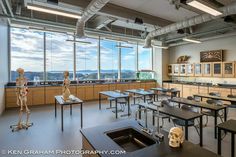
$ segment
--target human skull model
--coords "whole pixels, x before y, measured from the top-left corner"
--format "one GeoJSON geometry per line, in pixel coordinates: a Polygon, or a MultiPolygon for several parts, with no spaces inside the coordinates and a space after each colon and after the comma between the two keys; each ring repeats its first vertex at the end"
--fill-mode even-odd
{"type": "Polygon", "coordinates": [[[171,128],[168,136],[169,140],[169,146],[176,148],[176,147],[180,147],[183,142],[184,142],[184,138],[182,129],[181,129],[177,127],[172,127],[174,128],[171,128]]]}

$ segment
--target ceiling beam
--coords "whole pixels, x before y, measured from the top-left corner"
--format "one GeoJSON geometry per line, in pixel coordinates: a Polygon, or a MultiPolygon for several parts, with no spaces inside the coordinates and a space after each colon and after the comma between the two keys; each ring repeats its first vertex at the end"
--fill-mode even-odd
{"type": "MultiPolygon", "coordinates": [[[[127,20],[135,20],[136,17],[141,18],[143,21],[145,23],[162,27],[170,24],[174,22],[165,19],[147,14],[139,12],[138,11],[127,8],[109,3],[103,7],[98,13],[98,15],[108,16],[113,17],[118,19],[127,20]]],[[[69,0],[71,1],[65,0],[59,0],[60,3],[65,3],[81,7],[82,8],[86,8],[88,4],[89,4],[91,0],[69,0]]]]}

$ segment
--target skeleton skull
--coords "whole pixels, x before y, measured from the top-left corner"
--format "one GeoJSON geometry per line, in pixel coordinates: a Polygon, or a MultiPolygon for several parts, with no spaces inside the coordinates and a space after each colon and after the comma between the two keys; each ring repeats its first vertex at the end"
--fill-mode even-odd
{"type": "Polygon", "coordinates": [[[177,127],[172,127],[174,128],[171,128],[168,136],[169,140],[169,146],[176,148],[176,147],[180,147],[183,142],[184,142],[184,138],[182,129],[181,129],[177,127]]]}

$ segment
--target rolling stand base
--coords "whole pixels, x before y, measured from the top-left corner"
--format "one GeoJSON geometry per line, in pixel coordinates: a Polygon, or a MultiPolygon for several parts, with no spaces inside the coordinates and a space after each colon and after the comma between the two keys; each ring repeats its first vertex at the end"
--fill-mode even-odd
{"type": "Polygon", "coordinates": [[[23,123],[20,124],[22,125],[12,125],[11,124],[10,129],[12,129],[12,132],[18,131],[23,129],[28,130],[29,127],[33,126],[33,123],[27,123],[29,124],[23,123]]]}

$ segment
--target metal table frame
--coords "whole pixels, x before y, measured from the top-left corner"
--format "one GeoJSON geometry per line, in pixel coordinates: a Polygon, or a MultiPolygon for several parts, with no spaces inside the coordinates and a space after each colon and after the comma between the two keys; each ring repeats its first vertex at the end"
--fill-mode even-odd
{"type": "Polygon", "coordinates": [[[224,105],[220,106],[216,106],[210,105],[202,102],[192,101],[194,100],[189,100],[185,98],[183,98],[173,98],[169,100],[172,102],[178,103],[179,108],[180,108],[180,104],[183,104],[196,107],[203,109],[201,108],[208,109],[214,111],[214,137],[217,138],[217,122],[218,116],[217,116],[219,111],[222,110],[224,110],[224,121],[227,121],[227,106],[224,105]],[[183,100],[181,101],[180,99],[181,99],[183,100]]]}
{"type": "MultiPolygon", "coordinates": [[[[159,108],[158,112],[169,116],[174,117],[178,119],[185,121],[185,139],[188,140],[188,121],[195,120],[193,119],[199,118],[200,120],[199,132],[200,134],[200,141],[199,143],[201,147],[203,144],[203,135],[202,118],[203,114],[196,113],[189,111],[185,111],[181,109],[173,107],[162,107],[164,108],[159,108]],[[187,118],[185,115],[186,113],[191,116],[187,118]],[[181,113],[184,116],[180,116],[181,113]],[[173,112],[170,112],[171,111],[173,112]]],[[[144,105],[138,105],[141,107],[149,109],[153,111],[153,112],[157,112],[157,108],[156,106],[144,105]]],[[[155,124],[155,118],[153,118],[153,124],[155,124]]]]}
{"type": "MultiPolygon", "coordinates": [[[[149,90],[157,91],[157,92],[161,91],[164,92],[171,93],[171,99],[172,97],[173,99],[173,94],[172,93],[177,93],[176,96],[177,94],[179,98],[180,96],[180,90],[176,90],[161,88],[152,88],[149,90]]],[[[158,100],[158,93],[157,95],[157,102],[158,100]]]]}
{"type": "Polygon", "coordinates": [[[116,99],[115,100],[115,107],[116,111],[115,109],[116,119],[118,118],[117,100],[117,99],[122,98],[123,98],[127,99],[128,105],[128,116],[130,116],[130,104],[129,95],[124,94],[113,91],[102,91],[104,92],[99,92],[99,110],[101,110],[101,97],[102,95],[116,99]]]}
{"type": "Polygon", "coordinates": [[[57,104],[61,105],[61,131],[64,131],[64,106],[66,106],[70,105],[70,115],[72,115],[72,105],[75,105],[80,104],[81,116],[81,128],[83,128],[83,101],[76,97],[75,96],[76,100],[74,101],[67,101],[69,102],[64,101],[61,95],[57,95],[59,96],[55,96],[55,117],[57,117],[57,104]]]}

